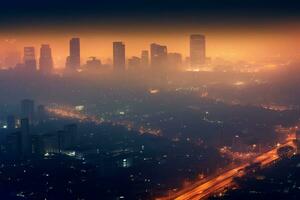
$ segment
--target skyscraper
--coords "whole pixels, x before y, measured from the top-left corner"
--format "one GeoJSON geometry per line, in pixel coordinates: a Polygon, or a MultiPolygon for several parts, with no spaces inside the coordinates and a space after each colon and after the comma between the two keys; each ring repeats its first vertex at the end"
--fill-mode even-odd
{"type": "Polygon", "coordinates": [[[30,123],[32,123],[34,118],[34,101],[29,99],[25,99],[21,101],[21,118],[25,118],[29,120],[30,123]]]}
{"type": "Polygon", "coordinates": [[[80,67],[80,38],[72,38],[70,41],[70,45],[68,61],[67,60],[66,66],[73,70],[75,70],[80,67]]]}
{"type": "Polygon", "coordinates": [[[115,70],[125,70],[125,44],[124,46],[123,42],[113,42],[113,66],[115,70]]]}
{"type": "Polygon", "coordinates": [[[167,63],[167,46],[160,45],[158,44],[153,43],[150,45],[151,63],[151,67],[154,69],[160,69],[166,65],[167,63]]]}
{"type": "Polygon", "coordinates": [[[141,66],[144,67],[148,67],[149,65],[149,52],[147,50],[143,50],[141,53],[141,66]]]}
{"type": "Polygon", "coordinates": [[[206,54],[206,49],[205,36],[203,35],[196,34],[190,36],[190,59],[191,67],[198,67],[204,64],[205,64],[206,54]]]}
{"type": "Polygon", "coordinates": [[[24,62],[24,66],[26,70],[35,71],[37,68],[36,60],[35,55],[35,48],[33,47],[24,47],[24,55],[23,60],[24,62]]]}
{"type": "Polygon", "coordinates": [[[53,68],[53,62],[51,49],[49,45],[47,44],[43,44],[42,46],[41,44],[40,53],[39,66],[39,70],[44,74],[48,74],[52,72],[53,68]]]}

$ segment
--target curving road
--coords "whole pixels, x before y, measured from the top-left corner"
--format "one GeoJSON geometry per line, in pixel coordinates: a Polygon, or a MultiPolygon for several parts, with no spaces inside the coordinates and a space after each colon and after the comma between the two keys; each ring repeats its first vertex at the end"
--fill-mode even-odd
{"type": "MultiPolygon", "coordinates": [[[[199,181],[199,184],[196,183],[191,186],[180,191],[175,194],[171,195],[167,197],[159,198],[157,200],[198,200],[206,198],[211,195],[227,187],[234,185],[234,178],[239,177],[245,175],[244,169],[251,163],[243,164],[227,171],[215,177],[205,181],[199,181]]],[[[291,138],[289,138],[286,143],[283,144],[274,148],[273,149],[258,156],[252,160],[252,163],[260,162],[262,167],[266,166],[280,158],[277,154],[277,150],[282,146],[289,145],[294,146],[293,142],[291,138]]]]}

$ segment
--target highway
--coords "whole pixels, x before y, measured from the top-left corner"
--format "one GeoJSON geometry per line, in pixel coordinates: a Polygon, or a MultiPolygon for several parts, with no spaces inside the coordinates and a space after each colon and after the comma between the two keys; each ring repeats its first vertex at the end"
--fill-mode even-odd
{"type": "MultiPolygon", "coordinates": [[[[277,150],[281,147],[287,145],[294,146],[293,141],[294,137],[288,137],[285,143],[277,146],[270,150],[252,159],[252,161],[248,163],[242,164],[231,169],[225,171],[220,174],[206,178],[196,182],[189,186],[179,191],[174,194],[170,194],[169,196],[165,197],[156,198],[156,200],[197,200],[204,199],[221,190],[230,186],[234,185],[234,178],[239,177],[245,175],[245,168],[250,164],[260,162],[262,167],[266,166],[280,158],[277,154],[277,150]]],[[[61,107],[59,108],[47,108],[48,112],[60,117],[75,119],[81,121],[91,121],[97,124],[103,123],[104,121],[94,116],[91,116],[77,112],[71,109],[66,109],[61,107]]],[[[128,124],[118,123],[118,125],[129,126],[128,124]]],[[[155,135],[159,135],[154,131],[152,134],[155,135]]],[[[141,129],[137,129],[142,133],[143,133],[141,129]]]]}
{"type": "MultiPolygon", "coordinates": [[[[167,197],[157,198],[157,200],[197,200],[204,199],[222,189],[227,188],[234,185],[234,177],[240,177],[246,174],[244,170],[250,163],[246,164],[242,164],[232,169],[228,170],[217,176],[213,178],[206,180],[202,180],[197,183],[195,183],[189,187],[167,197]]],[[[282,146],[289,145],[294,146],[291,137],[284,144],[276,146],[271,150],[260,155],[256,157],[252,160],[252,163],[260,162],[262,167],[266,166],[280,158],[277,154],[277,150],[282,146]]]]}
{"type": "Polygon", "coordinates": [[[141,135],[146,133],[155,136],[161,136],[161,130],[159,129],[155,129],[147,127],[136,125],[133,123],[125,120],[123,121],[117,121],[105,120],[96,116],[82,113],[75,110],[69,106],[60,106],[56,107],[46,107],[47,112],[55,116],[68,119],[72,119],[80,121],[87,121],[92,122],[98,125],[102,124],[103,123],[109,123],[112,125],[117,125],[122,126],[128,129],[129,130],[134,130],[140,133],[141,135]]]}

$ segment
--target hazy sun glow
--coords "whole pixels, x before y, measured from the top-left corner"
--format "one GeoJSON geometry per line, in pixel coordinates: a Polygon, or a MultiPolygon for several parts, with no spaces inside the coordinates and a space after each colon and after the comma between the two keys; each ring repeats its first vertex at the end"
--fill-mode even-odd
{"type": "MultiPolygon", "coordinates": [[[[102,31],[91,29],[88,31],[79,31],[75,34],[70,31],[65,33],[59,30],[50,32],[40,30],[34,32],[26,31],[21,34],[16,34],[0,33],[0,59],[2,64],[8,54],[14,52],[18,52],[20,59],[22,59],[22,50],[24,46],[35,46],[37,58],[41,44],[50,44],[53,52],[53,56],[56,68],[64,67],[66,57],[68,54],[68,42],[71,37],[81,37],[81,55],[83,64],[89,57],[94,56],[101,59],[102,63],[110,64],[112,57],[112,41],[123,41],[126,46],[126,57],[136,56],[140,56],[142,50],[149,50],[149,46],[152,42],[168,46],[168,52],[176,52],[181,53],[184,60],[189,54],[189,35],[193,33],[202,33],[206,35],[207,47],[207,56],[213,59],[220,58],[232,60],[248,59],[249,62],[264,59],[280,59],[284,57],[299,57],[300,52],[299,47],[300,39],[298,36],[300,32],[297,24],[290,25],[288,24],[278,24],[278,26],[266,27],[267,28],[255,27],[250,31],[243,29],[229,30],[222,27],[204,27],[192,28],[181,30],[167,31],[163,29],[160,31],[141,31],[136,28],[129,32],[121,32],[117,30],[110,30],[102,31]]],[[[273,68],[274,64],[267,64],[266,68],[273,68]]]]}

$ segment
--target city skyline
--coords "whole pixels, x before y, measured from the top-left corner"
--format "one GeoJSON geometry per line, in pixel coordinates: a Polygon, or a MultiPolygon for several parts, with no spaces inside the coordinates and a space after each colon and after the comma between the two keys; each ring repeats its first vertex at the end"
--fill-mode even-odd
{"type": "Polygon", "coordinates": [[[300,195],[300,44],[300,1],[296,0],[48,0],[12,0],[1,2],[0,10],[0,200],[76,200],[213,200],[270,199],[274,200],[299,199],[300,195]]]}
{"type": "MultiPolygon", "coordinates": [[[[277,40],[279,46],[273,44],[272,46],[264,45],[263,44],[264,48],[259,48],[260,43],[258,44],[252,43],[251,45],[256,44],[252,47],[255,54],[251,54],[248,50],[248,59],[256,60],[256,59],[261,60],[268,58],[299,58],[298,47],[291,47],[289,42],[282,40],[277,40]],[[271,48],[271,50],[277,53],[273,53],[266,51],[266,47],[267,49],[271,48]],[[289,50],[285,49],[282,45],[288,47],[289,45],[289,50]],[[260,53],[263,49],[264,53],[260,54],[260,53]],[[290,51],[294,51],[291,55],[290,51]],[[259,53],[259,56],[256,53],[259,53]],[[282,54],[279,52],[283,52],[282,54]]],[[[80,59],[82,59],[82,65],[87,61],[89,57],[95,57],[100,59],[102,63],[111,64],[113,63],[113,53],[108,53],[107,49],[111,49],[108,51],[112,52],[112,45],[111,45],[114,40],[110,41],[105,41],[105,45],[102,45],[99,51],[91,51],[91,49],[96,48],[94,44],[90,49],[89,46],[91,43],[95,43],[101,36],[91,39],[87,39],[85,36],[82,40],[81,45],[81,54],[80,59]],[[104,51],[107,52],[103,54],[99,53],[104,51]]],[[[61,38],[60,44],[61,48],[48,42],[50,46],[51,44],[53,62],[55,68],[64,68],[66,63],[66,57],[69,56],[69,46],[67,42],[70,38],[61,38]]],[[[0,59],[2,55],[2,67],[6,67],[5,63],[17,63],[21,62],[20,58],[24,55],[16,56],[20,54],[23,47],[16,48],[18,43],[14,40],[4,40],[4,46],[8,46],[8,50],[0,52],[0,59]]],[[[206,46],[207,57],[213,58],[222,58],[230,60],[242,60],[247,59],[245,55],[240,57],[238,56],[238,49],[234,50],[233,45],[231,51],[222,50],[223,54],[213,54],[210,49],[215,46],[217,49],[222,48],[217,46],[210,38],[205,35],[207,43],[206,46]]],[[[184,37],[180,40],[183,45],[184,46],[180,45],[181,49],[177,48],[174,48],[174,44],[170,43],[162,42],[162,44],[167,44],[168,48],[170,52],[176,52],[181,54],[183,59],[184,60],[190,56],[190,50],[189,37],[195,33],[189,35],[184,37]]],[[[150,52],[150,44],[154,42],[144,42],[143,45],[138,45],[138,48],[133,48],[135,43],[130,43],[126,40],[122,40],[126,45],[126,64],[127,60],[134,56],[140,57],[141,50],[145,49],[150,52]]],[[[35,50],[39,48],[42,43],[33,46],[35,50]]],[[[268,40],[272,41],[277,38],[268,38],[264,44],[268,42],[268,40]]],[[[168,41],[168,39],[161,39],[157,41],[168,41]]],[[[252,46],[244,46],[244,48],[249,48],[252,46]]],[[[244,54],[241,50],[239,53],[244,54]]],[[[253,39],[249,39],[249,41],[253,41],[253,39]]],[[[38,55],[36,59],[39,59],[39,55],[38,55]]],[[[46,41],[47,39],[43,40],[46,41]]]]}
{"type": "MultiPolygon", "coordinates": [[[[197,32],[206,35],[207,45],[207,55],[214,58],[219,57],[231,60],[256,59],[262,59],[266,57],[276,57],[280,56],[285,57],[299,57],[299,50],[297,43],[299,39],[298,39],[292,35],[298,35],[297,30],[293,33],[280,34],[280,32],[276,35],[269,33],[258,33],[254,35],[249,33],[247,34],[241,33],[242,37],[238,38],[229,34],[224,34],[222,38],[216,34],[205,34],[205,32],[197,32]]],[[[154,42],[159,43],[166,44],[171,52],[178,52],[182,54],[184,58],[189,56],[189,36],[196,33],[192,32],[188,34],[180,34],[170,37],[163,34],[159,36],[152,36],[147,40],[143,35],[139,36],[123,36],[93,35],[89,36],[84,34],[80,37],[82,41],[82,48],[81,57],[85,62],[88,57],[95,56],[105,62],[111,62],[108,60],[112,60],[112,48],[111,43],[118,38],[126,38],[121,40],[126,44],[126,58],[129,58],[133,56],[140,56],[140,50],[145,49],[150,50],[148,45],[154,42]],[[101,48],[94,44],[100,44],[101,48]]],[[[8,40],[4,38],[0,42],[3,45],[0,48],[0,57],[2,57],[2,63],[5,62],[5,58],[13,53],[16,55],[21,52],[24,46],[34,46],[37,50],[43,42],[50,44],[53,50],[53,57],[55,66],[60,68],[65,66],[65,58],[69,55],[68,50],[69,46],[67,41],[73,37],[62,36],[56,35],[58,36],[45,36],[41,39],[35,37],[34,45],[29,45],[33,39],[27,38],[24,36],[17,39],[12,39],[8,40]]],[[[13,56],[18,60],[18,56],[13,56]]]]}

